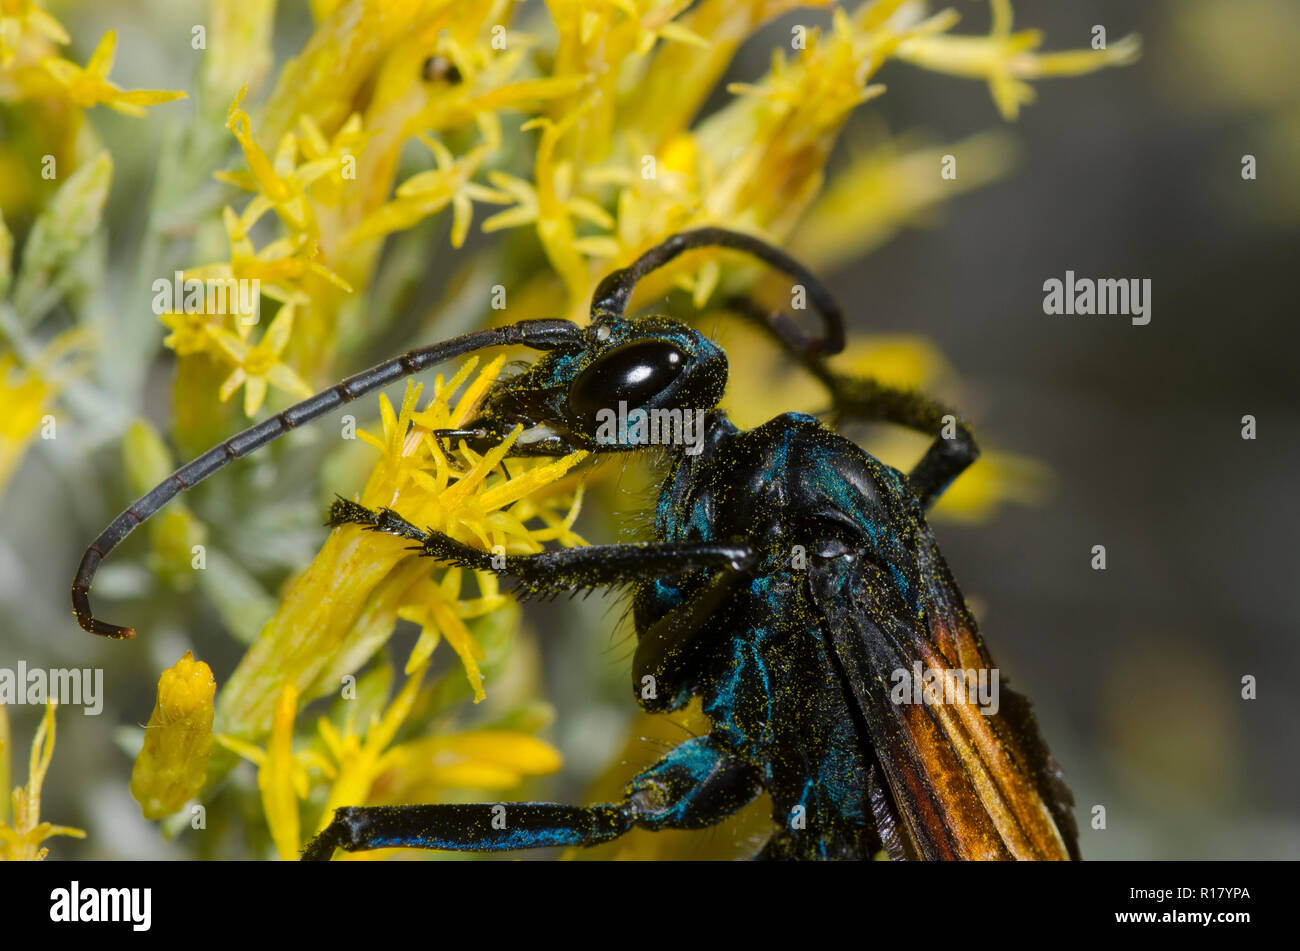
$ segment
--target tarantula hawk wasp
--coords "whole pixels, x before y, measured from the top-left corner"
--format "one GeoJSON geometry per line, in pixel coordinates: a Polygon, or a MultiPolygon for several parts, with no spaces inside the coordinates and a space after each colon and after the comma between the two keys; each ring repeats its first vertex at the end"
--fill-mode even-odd
{"type": "MultiPolygon", "coordinates": [[[[504,570],[526,594],[630,584],[637,640],[632,672],[637,701],[650,712],[675,711],[699,694],[711,731],[683,742],[631,780],[619,802],[581,807],[553,803],[443,804],[340,808],[303,857],[327,860],[335,851],[398,847],[482,851],[596,844],[633,829],[700,828],[715,824],[766,791],[772,796],[775,831],[758,856],[771,859],[869,858],[883,850],[893,859],[1078,859],[1072,800],[1024,698],[1002,687],[996,712],[951,696],[902,703],[889,687],[899,670],[993,670],[993,663],[923,514],[979,453],[966,423],[931,399],[832,371],[825,359],[844,348],[843,314],[825,287],[795,259],[751,236],[711,226],[676,234],[598,284],[586,328],[564,320],[530,320],[468,334],[402,355],[356,375],[248,429],[183,466],[117,517],[86,550],[72,586],[73,613],[86,631],[119,639],[134,633],[93,617],[87,595],[97,565],[116,544],[172,497],[289,430],[394,380],[482,348],[519,343],[542,353],[524,372],[494,384],[474,421],[450,435],[485,450],[522,422],[516,453],[542,455],[636,450],[637,440],[598,440],[595,417],[621,402],[646,409],[706,409],[702,451],[669,450],[651,541],[507,556],[504,570]],[[907,475],[881,463],[811,415],[787,412],[752,430],[740,431],[718,407],[727,379],[727,356],[702,334],[667,316],[628,318],[624,312],[639,280],[688,250],[707,247],[745,251],[804,285],[822,323],[821,337],[809,337],[789,317],[741,299],[732,309],[757,322],[826,386],[837,417],[886,421],[936,436],[925,455],[907,475]]],[[[405,521],[398,513],[339,501],[332,521],[354,521],[407,538],[435,561],[490,570],[490,554],[405,521]]]]}

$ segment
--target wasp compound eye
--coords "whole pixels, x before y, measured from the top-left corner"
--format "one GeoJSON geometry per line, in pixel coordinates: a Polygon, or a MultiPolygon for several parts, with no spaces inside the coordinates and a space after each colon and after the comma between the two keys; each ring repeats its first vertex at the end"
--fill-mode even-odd
{"type": "Polygon", "coordinates": [[[646,340],[628,343],[617,347],[599,358],[579,374],[572,384],[568,397],[570,408],[577,417],[592,418],[602,409],[615,408],[621,401],[631,407],[644,406],[674,383],[686,365],[686,356],[676,345],[662,340],[646,340]]]}

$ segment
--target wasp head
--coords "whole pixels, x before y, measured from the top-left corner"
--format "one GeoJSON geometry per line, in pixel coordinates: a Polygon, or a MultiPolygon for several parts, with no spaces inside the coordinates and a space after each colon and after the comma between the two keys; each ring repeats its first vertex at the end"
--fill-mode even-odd
{"type": "Polygon", "coordinates": [[[556,456],[580,449],[601,452],[630,450],[700,438],[703,414],[717,406],[725,389],[728,365],[722,350],[695,330],[663,316],[634,319],[617,318],[594,324],[588,329],[583,347],[551,350],[523,372],[497,382],[489,392],[477,417],[454,435],[467,437],[476,450],[496,444],[518,425],[525,427],[516,443],[515,454],[556,456]]]}

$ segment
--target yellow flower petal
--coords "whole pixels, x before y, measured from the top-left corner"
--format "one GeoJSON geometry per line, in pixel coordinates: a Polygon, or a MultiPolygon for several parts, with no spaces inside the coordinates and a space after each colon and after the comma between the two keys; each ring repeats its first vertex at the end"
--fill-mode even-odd
{"type": "MultiPolygon", "coordinates": [[[[28,782],[24,787],[14,788],[12,798],[14,812],[10,822],[0,820],[0,860],[36,861],[44,859],[49,851],[40,844],[51,836],[86,837],[83,830],[51,824],[40,820],[41,795],[44,782],[52,757],[55,741],[55,701],[48,701],[43,719],[36,731],[29,760],[28,782]]],[[[8,719],[0,704],[0,740],[8,740],[8,719]]],[[[9,752],[7,741],[0,752],[7,764],[9,752]]],[[[7,766],[0,773],[7,773],[7,766]]]]}
{"type": "Polygon", "coordinates": [[[295,775],[298,769],[293,757],[293,725],[297,710],[297,691],[292,684],[286,684],[281,691],[276,705],[270,743],[267,750],[265,763],[258,773],[258,784],[261,791],[263,806],[275,845],[282,860],[297,860],[301,845],[298,791],[295,775]]]}
{"type": "Polygon", "coordinates": [[[156,703],[146,728],[144,745],[135,761],[130,787],[146,818],[157,819],[174,812],[201,790],[213,744],[212,730],[215,683],[210,668],[187,652],[173,667],[163,672],[159,681],[156,703]]]}

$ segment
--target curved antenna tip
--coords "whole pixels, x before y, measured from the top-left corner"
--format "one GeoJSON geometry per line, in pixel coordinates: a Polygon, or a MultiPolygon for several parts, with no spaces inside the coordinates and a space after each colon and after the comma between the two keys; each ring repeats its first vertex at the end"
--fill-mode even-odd
{"type": "Polygon", "coordinates": [[[74,587],[73,594],[74,607],[73,613],[80,627],[89,633],[113,639],[124,640],[135,638],[136,634],[134,628],[122,627],[104,622],[94,617],[90,611],[85,592],[74,587]]]}
{"type": "Polygon", "coordinates": [[[134,628],[117,626],[102,621],[92,617],[87,619],[77,618],[83,629],[93,634],[117,640],[127,640],[136,638],[136,632],[134,628]]]}

